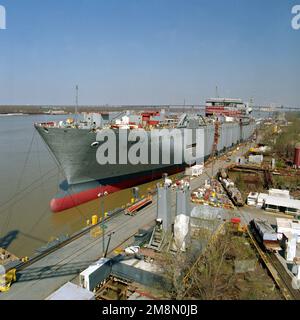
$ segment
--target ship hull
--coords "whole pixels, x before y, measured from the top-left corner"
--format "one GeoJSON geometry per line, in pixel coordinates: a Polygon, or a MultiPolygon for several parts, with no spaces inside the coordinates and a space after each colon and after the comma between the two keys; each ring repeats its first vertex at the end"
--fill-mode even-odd
{"type": "Polygon", "coordinates": [[[51,200],[50,204],[51,212],[58,213],[93,200],[97,199],[99,194],[104,194],[105,193],[109,194],[145,183],[151,181],[156,180],[161,178],[163,173],[167,173],[170,175],[183,171],[185,166],[181,165],[178,165],[152,171],[144,172],[141,174],[136,174],[123,176],[116,179],[111,179],[95,181],[73,185],[69,185],[65,180],[60,186],[61,191],[51,200]]]}
{"type": "MultiPolygon", "coordinates": [[[[125,164],[106,164],[102,165],[97,162],[97,150],[99,146],[92,147],[93,143],[97,142],[97,133],[86,130],[80,130],[72,128],[65,129],[57,128],[50,128],[45,131],[43,127],[36,127],[36,128],[60,166],[64,173],[69,185],[79,184],[119,177],[129,175],[140,174],[147,171],[154,171],[169,167],[176,163],[172,162],[163,165],[161,161],[156,164],[151,164],[150,153],[151,145],[148,141],[148,153],[149,155],[148,164],[131,164],[129,161],[125,164]]],[[[116,132],[116,141],[115,145],[116,149],[116,158],[119,159],[119,154],[128,154],[128,149],[130,149],[130,144],[119,149],[119,137],[117,129],[116,132]]],[[[171,146],[170,155],[170,159],[174,159],[174,150],[171,146]]],[[[160,147],[157,148],[161,151],[160,147]]]]}
{"type": "MultiPolygon", "coordinates": [[[[59,212],[87,202],[96,199],[99,193],[104,192],[111,193],[156,179],[159,179],[163,173],[172,174],[184,170],[185,164],[176,164],[172,163],[166,164],[139,164],[135,165],[131,164],[108,164],[100,165],[97,161],[96,153],[98,149],[91,146],[97,141],[97,133],[86,129],[48,127],[46,128],[40,125],[36,125],[35,127],[64,172],[67,180],[66,187],[62,187],[60,192],[51,202],[51,209],[55,212],[59,212]]],[[[227,123],[223,123],[220,127],[217,151],[221,152],[237,144],[250,138],[253,134],[255,130],[255,122],[251,121],[243,124],[237,122],[227,123]]],[[[203,160],[210,155],[214,141],[215,131],[215,126],[211,124],[201,128],[203,135],[203,160]]],[[[170,151],[172,160],[176,151],[176,145],[173,145],[170,151]]],[[[120,153],[128,152],[128,146],[123,150],[116,150],[120,153]]]]}

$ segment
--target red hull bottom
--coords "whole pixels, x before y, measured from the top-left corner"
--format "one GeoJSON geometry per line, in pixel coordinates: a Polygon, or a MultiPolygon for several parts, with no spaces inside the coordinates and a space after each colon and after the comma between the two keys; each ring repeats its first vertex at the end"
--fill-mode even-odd
{"type": "Polygon", "coordinates": [[[98,194],[106,192],[109,194],[125,189],[158,179],[162,177],[162,172],[166,172],[169,174],[175,174],[183,171],[183,167],[176,167],[167,170],[148,174],[141,176],[130,178],[113,184],[107,185],[100,185],[96,187],[79,192],[74,192],[70,191],[66,196],[61,197],[53,198],[50,203],[50,207],[52,212],[56,213],[64,211],[93,200],[98,199],[98,194]]]}

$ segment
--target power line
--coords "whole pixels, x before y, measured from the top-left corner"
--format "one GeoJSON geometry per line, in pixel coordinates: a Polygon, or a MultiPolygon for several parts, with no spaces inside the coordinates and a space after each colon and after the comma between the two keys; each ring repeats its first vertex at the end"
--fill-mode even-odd
{"type": "MultiPolygon", "coordinates": [[[[36,132],[34,130],[32,137],[29,147],[28,151],[27,151],[25,160],[21,174],[18,180],[17,185],[16,191],[14,197],[18,194],[22,181],[24,177],[24,173],[27,166],[28,160],[29,160],[29,156],[31,152],[36,132]]],[[[2,232],[3,234],[3,230],[7,229],[9,225],[13,215],[12,207],[10,207],[10,209],[7,214],[6,222],[2,225],[2,232]]]]}
{"type": "MultiPolygon", "coordinates": [[[[0,205],[0,208],[4,207],[10,204],[10,202],[14,201],[16,203],[20,200],[24,198],[22,197],[20,197],[22,198],[16,201],[15,199],[19,196],[22,196],[22,193],[26,192],[26,191],[30,190],[30,192],[34,190],[39,187],[40,187],[41,184],[39,184],[31,190],[29,189],[33,186],[38,182],[40,181],[40,178],[38,178],[29,185],[22,190],[18,192],[20,193],[12,197],[8,200],[0,205]]],[[[46,176],[55,169],[57,169],[58,168],[53,168],[43,175],[44,178],[46,176]]],[[[49,177],[47,178],[50,179],[55,176],[56,176],[56,174],[49,177]]],[[[3,211],[5,209],[1,210],[0,211],[0,216],[3,211]]],[[[24,194],[27,195],[28,193],[24,194]]]]}

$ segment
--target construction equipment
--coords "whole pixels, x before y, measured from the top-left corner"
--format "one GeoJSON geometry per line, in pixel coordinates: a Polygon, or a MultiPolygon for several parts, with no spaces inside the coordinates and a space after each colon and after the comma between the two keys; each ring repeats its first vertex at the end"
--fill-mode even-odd
{"type": "Polygon", "coordinates": [[[9,291],[10,288],[12,283],[16,281],[16,269],[12,269],[7,272],[3,274],[0,274],[0,292],[5,292],[9,291]]]}
{"type": "Polygon", "coordinates": [[[127,300],[127,295],[128,284],[126,281],[113,277],[111,277],[98,291],[96,294],[96,299],[99,300],[127,300]]]}
{"type": "Polygon", "coordinates": [[[158,220],[157,223],[153,230],[153,232],[150,240],[148,246],[147,244],[147,248],[150,248],[154,250],[159,251],[161,250],[165,235],[163,231],[161,223],[158,220]]]}
{"type": "Polygon", "coordinates": [[[134,215],[140,210],[144,208],[152,203],[152,197],[150,196],[146,198],[134,203],[134,204],[130,206],[125,210],[125,214],[128,215],[134,215]]]}
{"type": "Polygon", "coordinates": [[[238,227],[237,231],[240,233],[246,233],[247,231],[247,225],[245,225],[239,224],[238,227]]]}
{"type": "Polygon", "coordinates": [[[214,139],[212,149],[210,156],[207,161],[208,162],[212,160],[212,173],[211,177],[213,177],[213,168],[215,157],[217,154],[217,149],[219,141],[220,134],[219,131],[220,127],[220,123],[217,119],[214,124],[215,126],[214,135],[214,139]]]}
{"type": "Polygon", "coordinates": [[[237,217],[233,217],[235,218],[232,218],[230,222],[231,222],[232,229],[236,232],[239,233],[246,233],[247,231],[247,225],[245,225],[241,224],[241,219],[237,217]]]}
{"type": "Polygon", "coordinates": [[[1,265],[5,265],[11,262],[18,261],[19,259],[19,258],[5,249],[0,247],[0,268],[1,266],[1,265]]]}

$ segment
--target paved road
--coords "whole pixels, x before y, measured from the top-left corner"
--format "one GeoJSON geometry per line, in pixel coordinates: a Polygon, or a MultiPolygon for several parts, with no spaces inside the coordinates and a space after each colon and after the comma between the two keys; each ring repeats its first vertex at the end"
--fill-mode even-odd
{"type": "MultiPolygon", "coordinates": [[[[95,238],[89,233],[45,257],[18,273],[18,280],[12,287],[9,292],[0,294],[0,300],[39,300],[44,299],[68,281],[72,281],[83,270],[102,256],[102,237],[95,238]]],[[[112,218],[106,223],[107,227],[105,234],[115,232],[111,239],[110,248],[112,250],[134,235],[141,228],[146,225],[153,224],[156,217],[156,196],[154,196],[152,205],[139,212],[137,215],[132,217],[121,214],[112,218]]],[[[211,164],[206,167],[206,173],[197,178],[191,180],[191,188],[194,189],[202,185],[212,172],[211,164]]],[[[213,173],[216,174],[219,169],[225,165],[224,161],[218,159],[213,166],[213,173]]],[[[175,196],[175,192],[172,192],[172,207],[175,207],[176,200],[175,196]]],[[[246,151],[246,147],[242,147],[235,155],[240,155],[246,151]]],[[[105,235],[105,244],[109,238],[105,235]]]]}

